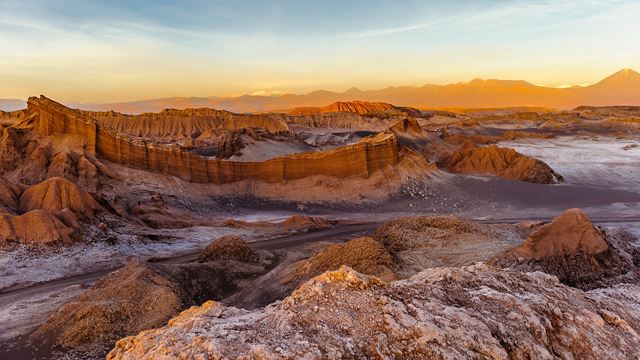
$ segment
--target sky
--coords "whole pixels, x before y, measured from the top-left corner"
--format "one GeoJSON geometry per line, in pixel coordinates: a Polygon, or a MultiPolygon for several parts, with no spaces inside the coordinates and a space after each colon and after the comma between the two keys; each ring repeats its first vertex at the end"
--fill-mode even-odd
{"type": "Polygon", "coordinates": [[[545,0],[517,1],[338,0],[180,1],[0,0],[0,98],[22,98],[42,94],[58,100],[72,102],[113,102],[175,96],[232,96],[246,94],[304,93],[320,89],[343,91],[353,86],[363,89],[376,89],[391,86],[465,82],[475,78],[522,79],[538,85],[557,86],[593,83],[623,68],[640,69],[640,1],[545,0]]]}

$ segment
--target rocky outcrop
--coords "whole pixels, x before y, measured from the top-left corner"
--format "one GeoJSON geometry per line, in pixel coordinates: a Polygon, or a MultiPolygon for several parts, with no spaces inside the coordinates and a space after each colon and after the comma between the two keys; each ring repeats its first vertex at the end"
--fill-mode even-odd
{"type": "Polygon", "coordinates": [[[17,208],[19,196],[21,193],[20,189],[16,186],[12,184],[5,179],[0,176],[0,208],[7,210],[15,211],[17,208]]]}
{"type": "Polygon", "coordinates": [[[333,244],[327,246],[310,258],[297,263],[292,271],[284,276],[281,282],[284,284],[294,282],[298,285],[303,281],[307,280],[324,272],[338,269],[342,266],[348,266],[362,273],[366,274],[375,275],[390,281],[397,278],[392,270],[396,265],[392,256],[381,243],[369,237],[360,237],[349,241],[343,244],[333,244]]]}
{"type": "Polygon", "coordinates": [[[636,285],[625,285],[603,290],[587,292],[560,284],[555,277],[540,273],[523,273],[480,265],[467,267],[428,269],[407,280],[386,283],[374,277],[360,274],[346,267],[322,275],[306,283],[283,301],[261,309],[249,311],[228,307],[214,301],[189,309],[170,321],[167,326],[118,341],[107,357],[111,360],[187,358],[302,358],[313,359],[336,358],[479,358],[492,359],[529,358],[636,359],[640,345],[640,288],[636,285]]]}
{"type": "Polygon", "coordinates": [[[506,251],[522,241],[522,236],[515,226],[508,224],[481,224],[450,216],[410,216],[389,221],[378,228],[373,237],[385,246],[393,255],[398,265],[395,270],[396,274],[401,277],[407,277],[427,268],[450,266],[465,266],[488,260],[498,253],[506,251]]]}
{"type": "Polygon", "coordinates": [[[222,135],[226,130],[238,130],[252,128],[264,129],[270,133],[289,132],[289,128],[285,121],[270,118],[264,115],[238,114],[226,111],[205,108],[180,110],[172,109],[166,109],[158,113],[145,113],[138,115],[128,115],[115,112],[90,112],[84,111],[83,113],[98,120],[100,124],[107,126],[121,133],[136,137],[160,140],[188,140],[222,135]]]}
{"type": "Polygon", "coordinates": [[[240,220],[230,219],[224,221],[222,225],[226,227],[237,228],[251,229],[270,230],[280,232],[307,232],[327,228],[336,225],[339,221],[317,217],[301,215],[296,214],[280,222],[262,221],[249,222],[240,220]]]}
{"type": "Polygon", "coordinates": [[[408,118],[399,120],[388,129],[399,136],[403,136],[416,137],[422,135],[422,130],[417,120],[413,118],[408,118]]]}
{"type": "Polygon", "coordinates": [[[336,221],[328,220],[324,218],[300,215],[293,215],[285,220],[278,224],[286,231],[294,231],[299,230],[310,231],[322,229],[330,227],[335,225],[336,221]]]}
{"type": "Polygon", "coordinates": [[[4,127],[0,129],[0,172],[3,173],[13,170],[20,165],[23,155],[23,149],[26,144],[26,142],[21,130],[10,127],[4,127]]]}
{"type": "Polygon", "coordinates": [[[454,173],[485,175],[492,175],[507,179],[523,181],[542,184],[553,184],[563,181],[562,176],[557,173],[543,161],[521,154],[510,148],[500,147],[493,145],[482,147],[478,147],[468,144],[438,162],[438,165],[454,173]]]}
{"type": "Polygon", "coordinates": [[[608,250],[608,246],[602,230],[596,229],[586,214],[580,209],[574,208],[566,211],[551,222],[534,230],[522,245],[515,249],[514,254],[522,258],[540,260],[553,257],[575,256],[579,252],[589,255],[598,255],[608,250]]]}
{"type": "Polygon", "coordinates": [[[49,210],[54,212],[65,209],[69,209],[75,213],[78,217],[90,220],[94,218],[94,213],[100,209],[98,203],[87,193],[78,186],[63,178],[53,177],[38,184],[30,187],[20,196],[19,205],[19,209],[22,213],[37,209],[49,210]]]}
{"type": "Polygon", "coordinates": [[[101,209],[97,202],[87,193],[78,186],[65,179],[56,177],[32,186],[21,192],[17,187],[0,178],[0,200],[5,211],[0,216],[0,244],[4,242],[13,242],[34,245],[69,243],[73,240],[71,236],[82,227],[78,219],[89,221],[93,219],[96,211],[101,209]]]}
{"type": "Polygon", "coordinates": [[[271,159],[261,162],[243,162],[212,159],[190,153],[177,145],[159,145],[149,141],[133,138],[101,123],[86,114],[67,108],[44,97],[29,99],[29,113],[39,113],[38,131],[43,135],[58,134],[77,135],[84,140],[84,147],[111,161],[135,168],[177,176],[187,181],[220,184],[232,183],[248,179],[271,183],[280,183],[320,175],[338,178],[363,177],[367,178],[370,174],[398,163],[398,147],[395,135],[388,133],[382,133],[364,139],[360,142],[326,151],[293,154],[271,159]]]}
{"type": "Polygon", "coordinates": [[[398,109],[394,105],[386,103],[377,102],[351,101],[349,102],[336,102],[324,107],[302,107],[296,108],[290,111],[289,114],[294,115],[310,115],[326,113],[345,112],[357,113],[363,115],[375,113],[381,113],[390,110],[394,110],[398,109]]]}
{"type": "Polygon", "coordinates": [[[0,245],[5,242],[21,243],[31,245],[47,245],[59,243],[70,243],[73,230],[67,226],[51,212],[43,210],[34,210],[22,215],[0,214],[0,245]]]}
{"type": "Polygon", "coordinates": [[[76,349],[102,357],[105,351],[119,338],[163,325],[172,317],[189,306],[199,304],[208,299],[219,299],[233,289],[237,280],[261,273],[264,269],[258,265],[242,264],[232,262],[199,264],[171,265],[131,262],[119,270],[103,278],[77,298],[58,309],[31,337],[37,341],[53,341],[53,345],[66,349],[76,349]]]}
{"type": "Polygon", "coordinates": [[[36,335],[53,335],[58,345],[69,348],[75,348],[97,343],[111,342],[122,336],[162,325],[186,306],[193,304],[181,287],[151,264],[129,263],[125,268],[102,279],[92,288],[61,308],[41,327],[37,331],[36,335]]]}
{"type": "Polygon", "coordinates": [[[596,228],[582,210],[573,208],[566,211],[549,223],[535,228],[521,245],[495,257],[490,263],[505,267],[509,267],[525,271],[542,271],[556,276],[565,284],[586,289],[608,286],[622,282],[640,283],[640,250],[633,245],[637,238],[623,230],[617,230],[607,235],[603,230],[596,228]]]}
{"type": "Polygon", "coordinates": [[[257,255],[250,249],[245,240],[238,236],[232,235],[227,235],[214,240],[201,252],[198,258],[198,262],[205,262],[219,260],[232,260],[244,262],[256,262],[258,259],[257,255]]]}

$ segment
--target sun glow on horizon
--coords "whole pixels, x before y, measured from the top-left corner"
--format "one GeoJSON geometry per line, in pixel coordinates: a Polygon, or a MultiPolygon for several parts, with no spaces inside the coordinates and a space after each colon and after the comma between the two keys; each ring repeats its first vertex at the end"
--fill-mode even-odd
{"type": "Polygon", "coordinates": [[[21,98],[42,93],[69,102],[113,102],[165,97],[299,94],[319,90],[344,91],[354,86],[363,89],[380,89],[390,86],[461,83],[477,77],[520,80],[552,87],[592,84],[624,67],[640,68],[640,48],[633,46],[640,24],[635,17],[640,11],[640,3],[632,1],[465,1],[448,4],[432,1],[376,2],[342,2],[302,3],[291,0],[240,3],[229,1],[204,2],[194,1],[178,6],[168,1],[109,2],[105,1],[86,2],[29,0],[8,0],[0,3],[0,41],[5,51],[0,60],[0,98],[21,98]]]}

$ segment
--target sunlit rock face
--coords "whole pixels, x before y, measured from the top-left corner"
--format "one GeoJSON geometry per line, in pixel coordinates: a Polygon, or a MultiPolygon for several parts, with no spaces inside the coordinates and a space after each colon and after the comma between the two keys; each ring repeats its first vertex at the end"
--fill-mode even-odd
{"type": "Polygon", "coordinates": [[[527,238],[520,246],[494,257],[491,262],[498,265],[522,271],[542,271],[556,276],[565,284],[585,289],[610,286],[621,283],[638,283],[640,279],[640,251],[634,244],[637,238],[624,230],[618,229],[608,234],[603,230],[595,227],[589,218],[581,209],[574,208],[566,211],[547,224],[535,226],[527,238]]]}
{"type": "Polygon", "coordinates": [[[523,155],[510,148],[505,148],[494,145],[483,147],[478,147],[471,145],[466,145],[449,156],[439,162],[439,165],[455,173],[487,175],[494,175],[505,179],[526,181],[528,182],[544,184],[553,184],[562,181],[562,177],[558,174],[545,163],[537,159],[523,155]]]}
{"type": "Polygon", "coordinates": [[[375,277],[363,275],[345,267],[337,271],[325,273],[309,281],[287,298],[263,309],[248,311],[227,307],[212,301],[185,311],[170,321],[167,326],[118,341],[107,359],[232,358],[389,358],[415,357],[424,358],[553,358],[558,355],[594,359],[629,359],[637,357],[640,346],[640,295],[640,288],[636,285],[622,285],[607,289],[587,292],[559,284],[557,278],[541,273],[523,273],[480,265],[459,268],[437,268],[425,270],[406,280],[386,283],[375,277]]]}
{"type": "Polygon", "coordinates": [[[389,110],[393,110],[397,109],[394,105],[380,102],[349,101],[351,102],[336,102],[324,107],[301,107],[293,109],[290,113],[292,115],[309,115],[327,113],[344,112],[353,113],[357,113],[362,115],[374,113],[381,113],[389,110]]]}
{"type": "Polygon", "coordinates": [[[341,178],[360,177],[365,178],[376,171],[398,163],[398,148],[396,136],[391,133],[381,133],[364,139],[357,143],[321,152],[292,154],[260,162],[237,162],[206,158],[184,151],[178,145],[161,145],[139,138],[135,138],[103,125],[84,113],[67,108],[44,97],[29,99],[29,112],[38,113],[39,118],[38,131],[45,135],[56,133],[81,136],[85,141],[85,147],[108,160],[136,168],[173,175],[192,182],[222,184],[251,179],[272,183],[279,183],[319,175],[341,178]]]}

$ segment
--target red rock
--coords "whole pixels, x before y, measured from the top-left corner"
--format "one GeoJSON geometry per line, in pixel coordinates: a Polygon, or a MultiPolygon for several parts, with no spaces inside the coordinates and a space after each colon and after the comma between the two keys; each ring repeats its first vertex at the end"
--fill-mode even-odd
{"type": "Polygon", "coordinates": [[[95,212],[101,208],[96,201],[87,193],[78,186],[63,178],[54,177],[37,184],[30,187],[21,195],[19,203],[19,211],[25,212],[37,209],[44,209],[52,211],[57,211],[65,209],[71,209],[77,216],[92,220],[95,212]]]}
{"type": "Polygon", "coordinates": [[[521,246],[517,248],[514,252],[517,256],[527,259],[541,260],[546,258],[561,257],[569,255],[575,255],[579,252],[588,255],[596,255],[605,252],[609,247],[601,231],[595,228],[586,214],[580,209],[574,208],[566,211],[551,222],[534,230],[521,246]]]}
{"type": "Polygon", "coordinates": [[[17,242],[35,245],[44,244],[50,244],[59,242],[63,242],[67,243],[71,241],[70,236],[73,232],[73,230],[64,225],[58,218],[49,211],[41,210],[33,210],[23,215],[17,216],[6,214],[0,214],[0,240],[10,242],[17,242]]]}
{"type": "Polygon", "coordinates": [[[478,147],[468,144],[440,161],[438,165],[443,167],[454,173],[488,175],[493,175],[507,179],[524,181],[543,184],[553,184],[562,181],[562,176],[558,174],[550,167],[545,163],[540,160],[521,154],[510,148],[499,147],[495,145],[483,147],[478,147]]]}
{"type": "Polygon", "coordinates": [[[374,113],[381,113],[388,110],[394,110],[397,108],[393,105],[387,103],[377,102],[351,101],[349,102],[336,102],[324,107],[301,107],[293,109],[290,113],[292,115],[309,115],[325,113],[342,112],[350,112],[357,113],[362,115],[374,113]]]}

